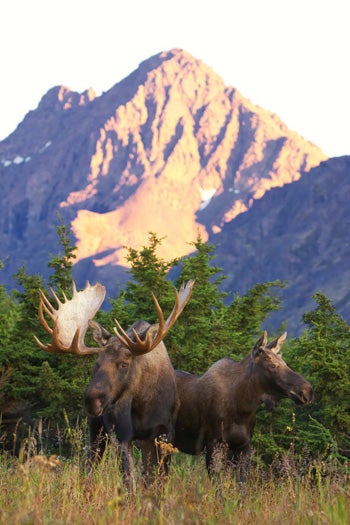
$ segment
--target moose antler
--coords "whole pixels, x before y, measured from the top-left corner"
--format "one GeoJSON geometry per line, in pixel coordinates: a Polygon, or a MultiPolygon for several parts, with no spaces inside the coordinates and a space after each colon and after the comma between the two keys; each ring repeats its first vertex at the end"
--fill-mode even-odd
{"type": "Polygon", "coordinates": [[[159,322],[155,337],[153,329],[148,331],[144,340],[141,339],[135,330],[133,330],[135,341],[132,340],[122,328],[119,323],[115,320],[117,327],[114,327],[114,332],[123,345],[127,347],[133,355],[141,355],[149,352],[154,348],[162,341],[169,330],[176,321],[182,312],[191,297],[193,287],[195,282],[194,280],[189,280],[185,287],[183,284],[178,292],[175,288],[175,304],[171,313],[165,322],[164,320],[164,316],[158,301],[152,292],[152,297],[156,307],[159,322]]]}
{"type": "Polygon", "coordinates": [[[39,316],[41,323],[44,328],[52,337],[52,343],[45,345],[35,336],[34,336],[37,343],[42,349],[48,352],[55,353],[91,354],[95,354],[99,352],[101,348],[85,347],[84,340],[88,326],[88,322],[93,318],[103,302],[106,293],[105,287],[98,283],[92,286],[87,282],[84,290],[77,292],[74,280],[72,284],[73,296],[70,301],[64,294],[65,303],[61,302],[53,290],[50,288],[52,294],[58,305],[57,309],[53,307],[49,300],[45,295],[42,290],[39,290],[40,297],[39,302],[39,316]],[[53,330],[48,324],[44,316],[44,312],[53,320],[54,324],[53,330]]]}

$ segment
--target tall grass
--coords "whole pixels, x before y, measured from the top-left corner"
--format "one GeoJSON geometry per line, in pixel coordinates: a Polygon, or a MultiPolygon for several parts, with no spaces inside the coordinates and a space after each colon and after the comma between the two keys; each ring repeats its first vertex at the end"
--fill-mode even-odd
{"type": "Polygon", "coordinates": [[[253,466],[248,482],[242,486],[237,483],[231,473],[224,473],[217,479],[209,481],[202,458],[193,458],[180,454],[174,454],[169,477],[166,481],[158,479],[152,487],[145,488],[138,473],[136,495],[130,495],[125,490],[119,470],[119,461],[114,444],[110,445],[101,463],[90,471],[84,466],[83,439],[78,432],[74,437],[74,454],[68,459],[58,456],[44,455],[41,442],[39,452],[30,440],[24,443],[19,457],[0,455],[0,523],[17,525],[42,524],[58,525],[151,524],[163,525],[194,524],[269,524],[329,524],[344,525],[350,523],[347,509],[350,509],[350,476],[348,466],[311,460],[297,465],[294,459],[288,456],[281,458],[268,470],[258,466],[253,466]]]}

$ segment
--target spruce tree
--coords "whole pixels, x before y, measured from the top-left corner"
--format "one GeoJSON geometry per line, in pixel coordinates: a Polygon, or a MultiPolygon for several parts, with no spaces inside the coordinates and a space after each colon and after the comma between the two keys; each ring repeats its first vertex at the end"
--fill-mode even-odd
{"type": "Polygon", "coordinates": [[[56,229],[57,234],[59,238],[59,243],[63,252],[56,255],[52,255],[51,259],[48,264],[48,267],[54,270],[53,274],[50,276],[49,281],[50,286],[54,288],[59,296],[63,291],[67,296],[71,296],[72,276],[72,272],[74,261],[76,258],[75,252],[78,248],[72,244],[72,232],[70,226],[63,223],[61,217],[58,213],[57,216],[59,223],[56,229]]]}
{"type": "MultiPolygon", "coordinates": [[[[253,347],[255,343],[261,335],[263,329],[263,325],[267,320],[271,312],[278,310],[281,302],[278,293],[279,290],[285,286],[284,282],[276,280],[264,283],[257,283],[243,295],[235,294],[233,300],[225,312],[225,318],[223,321],[229,329],[230,335],[230,339],[226,341],[225,346],[228,346],[229,354],[233,359],[240,359],[246,356],[253,347]]],[[[275,334],[269,334],[270,337],[275,334]]]]}
{"type": "Polygon", "coordinates": [[[149,232],[148,246],[144,246],[139,250],[128,247],[127,261],[132,265],[129,271],[131,278],[126,285],[125,292],[126,310],[131,323],[139,319],[142,319],[151,323],[158,322],[155,306],[152,297],[152,291],[158,300],[163,311],[165,318],[170,312],[174,304],[174,298],[173,285],[167,277],[169,270],[178,264],[179,259],[177,258],[167,261],[158,256],[157,251],[161,245],[162,241],[155,233],[149,232]]]}
{"type": "Polygon", "coordinates": [[[304,314],[303,320],[307,328],[293,346],[293,353],[296,364],[313,385],[315,392],[315,401],[309,408],[310,414],[318,423],[328,429],[338,444],[342,453],[350,456],[350,328],[346,321],[338,314],[330,299],[324,293],[318,292],[313,297],[317,304],[315,309],[304,314]]]}
{"type": "MultiPolygon", "coordinates": [[[[33,421],[40,416],[47,416],[56,422],[63,419],[63,415],[65,411],[71,416],[79,414],[82,406],[82,394],[88,379],[91,367],[91,359],[67,355],[62,355],[46,353],[38,347],[34,339],[34,334],[43,342],[49,342],[50,337],[42,327],[38,318],[39,289],[42,289],[55,307],[58,307],[45,286],[43,278],[39,275],[28,275],[23,264],[14,276],[19,287],[12,293],[16,302],[17,314],[11,335],[11,341],[2,358],[2,364],[11,370],[11,376],[4,387],[6,402],[15,401],[18,406],[30,407],[29,413],[33,421]]],[[[69,235],[69,228],[61,223],[56,229],[61,243],[63,254],[56,256],[50,261],[49,266],[55,270],[49,281],[56,289],[58,295],[63,301],[62,292],[70,293],[72,279],[71,272],[73,255],[75,247],[70,244],[69,235]]]]}
{"type": "Polygon", "coordinates": [[[317,305],[315,309],[304,313],[303,320],[307,327],[298,338],[288,339],[283,348],[283,356],[289,366],[310,381],[314,389],[315,395],[313,403],[307,406],[297,406],[289,400],[282,400],[272,413],[263,412],[259,414],[257,429],[254,441],[258,449],[264,448],[270,458],[277,452],[281,453],[290,449],[292,444],[293,452],[304,458],[309,455],[323,459],[350,455],[350,328],[346,322],[336,311],[332,303],[325,294],[318,292],[313,297],[317,305]],[[265,433],[267,428],[271,429],[269,433],[265,433]]]}
{"type": "MultiPolygon", "coordinates": [[[[6,354],[7,349],[12,340],[14,328],[19,315],[18,308],[18,304],[14,299],[13,295],[9,295],[4,286],[0,285],[0,369],[1,367],[2,353],[6,354]]],[[[0,259],[0,272],[3,267],[3,263],[0,259]]]]}
{"type": "Polygon", "coordinates": [[[175,367],[197,374],[202,373],[216,360],[222,357],[222,347],[221,342],[224,338],[223,333],[227,329],[222,323],[222,313],[225,308],[223,299],[228,295],[219,288],[225,278],[221,273],[222,269],[213,264],[215,245],[203,242],[199,234],[196,241],[192,243],[195,252],[181,260],[181,271],[175,282],[176,289],[189,280],[194,278],[195,282],[191,298],[184,311],[173,328],[168,340],[168,349],[175,367]]]}
{"type": "MultiPolygon", "coordinates": [[[[78,416],[81,411],[84,390],[88,382],[94,358],[90,356],[82,356],[59,354],[51,354],[41,351],[42,361],[40,371],[38,375],[40,381],[38,394],[41,404],[38,414],[44,416],[61,420],[67,415],[73,418],[78,416]]],[[[56,229],[60,246],[59,254],[53,255],[47,266],[54,270],[49,279],[49,284],[55,291],[60,300],[64,301],[63,293],[69,299],[72,295],[72,271],[77,247],[73,244],[71,227],[63,223],[61,217],[57,214],[59,223],[56,229]]],[[[46,294],[56,309],[57,305],[50,294],[46,294]]],[[[48,339],[47,333],[43,338],[44,341],[48,339]]]]}

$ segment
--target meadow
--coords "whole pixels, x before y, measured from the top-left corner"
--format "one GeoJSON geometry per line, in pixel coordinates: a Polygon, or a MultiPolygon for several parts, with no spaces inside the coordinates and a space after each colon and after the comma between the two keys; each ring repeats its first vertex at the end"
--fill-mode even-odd
{"type": "Polygon", "coordinates": [[[124,487],[118,464],[119,460],[114,445],[110,445],[100,464],[91,470],[85,467],[83,446],[68,459],[62,456],[38,454],[35,447],[26,444],[18,457],[4,453],[0,457],[0,523],[16,525],[97,525],[128,524],[177,525],[181,524],[202,525],[247,524],[258,523],[262,525],[329,524],[344,525],[350,523],[350,467],[331,460],[296,460],[291,453],[277,459],[269,467],[253,462],[248,481],[242,485],[237,483],[232,473],[224,473],[214,480],[209,480],[205,469],[204,458],[194,458],[178,453],[173,454],[169,477],[165,480],[157,479],[151,487],[144,488],[138,468],[137,490],[135,495],[128,494],[124,487]]]}

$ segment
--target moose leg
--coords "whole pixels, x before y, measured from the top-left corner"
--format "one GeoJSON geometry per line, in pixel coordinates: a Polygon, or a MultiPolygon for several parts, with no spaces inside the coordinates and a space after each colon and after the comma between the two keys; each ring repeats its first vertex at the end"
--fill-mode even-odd
{"type": "Polygon", "coordinates": [[[251,449],[249,446],[246,450],[242,451],[238,460],[238,464],[237,481],[241,483],[245,483],[247,481],[247,477],[248,469],[250,461],[251,453],[251,449]]]}
{"type": "Polygon", "coordinates": [[[107,430],[103,422],[103,418],[101,417],[90,418],[89,433],[89,443],[88,460],[90,464],[100,461],[104,453],[107,443],[108,437],[107,430]]]}
{"type": "Polygon", "coordinates": [[[229,450],[229,460],[232,466],[232,467],[236,468],[236,476],[237,482],[241,483],[245,483],[247,480],[247,474],[250,461],[251,454],[251,450],[250,446],[240,451],[235,451],[229,450]]]}
{"type": "Polygon", "coordinates": [[[120,442],[121,458],[121,469],[125,485],[131,494],[136,494],[136,483],[134,469],[134,463],[132,449],[132,442],[120,442]]]}
{"type": "Polygon", "coordinates": [[[163,479],[167,476],[170,466],[171,458],[171,454],[166,450],[167,442],[162,443],[161,441],[154,442],[148,441],[138,441],[142,454],[142,472],[146,486],[155,481],[157,476],[163,479]]]}
{"type": "Polygon", "coordinates": [[[158,460],[156,447],[154,442],[142,440],[138,442],[138,444],[141,450],[142,458],[142,473],[145,485],[147,486],[154,481],[155,477],[157,473],[158,460]]]}
{"type": "Polygon", "coordinates": [[[216,442],[206,446],[206,465],[209,476],[212,477],[219,474],[222,470],[227,461],[227,457],[228,447],[226,443],[220,442],[216,442]]]}

